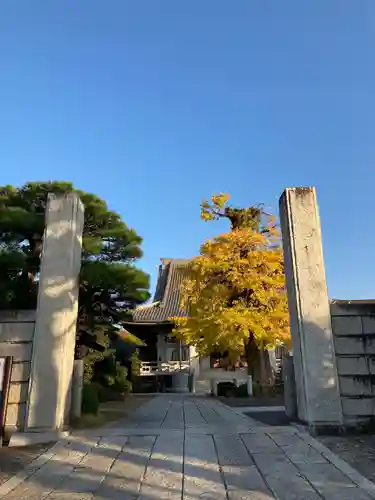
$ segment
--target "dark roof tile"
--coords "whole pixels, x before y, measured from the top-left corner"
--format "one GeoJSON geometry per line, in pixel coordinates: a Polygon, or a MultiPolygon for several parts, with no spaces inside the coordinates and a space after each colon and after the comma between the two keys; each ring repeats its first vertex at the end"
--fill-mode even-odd
{"type": "Polygon", "coordinates": [[[139,306],[133,313],[132,318],[133,322],[141,323],[142,322],[154,322],[156,323],[168,321],[170,317],[178,317],[187,316],[187,312],[180,308],[180,292],[181,286],[186,276],[186,271],[191,261],[184,259],[161,259],[162,263],[159,268],[159,274],[153,303],[143,306],[139,306]]]}

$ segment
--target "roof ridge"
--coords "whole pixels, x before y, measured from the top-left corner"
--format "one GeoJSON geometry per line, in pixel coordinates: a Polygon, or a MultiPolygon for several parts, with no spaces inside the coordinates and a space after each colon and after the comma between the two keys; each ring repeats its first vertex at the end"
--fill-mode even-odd
{"type": "Polygon", "coordinates": [[[159,301],[153,301],[153,302],[145,304],[138,305],[136,308],[139,310],[140,310],[148,308],[155,307],[161,304],[161,302],[159,301]]]}
{"type": "Polygon", "coordinates": [[[166,282],[167,282],[169,272],[168,265],[163,267],[163,263],[159,265],[158,277],[155,291],[153,299],[153,302],[158,302],[162,303],[163,300],[165,295],[166,282]]]}
{"type": "Polygon", "coordinates": [[[161,262],[166,266],[172,263],[175,264],[187,264],[189,263],[194,259],[190,258],[160,258],[161,262]]]}
{"type": "Polygon", "coordinates": [[[166,271],[167,272],[166,283],[164,290],[163,296],[161,301],[161,305],[164,305],[166,300],[168,297],[169,290],[170,288],[172,275],[171,270],[171,262],[169,262],[166,267],[167,268],[166,271]]]}
{"type": "Polygon", "coordinates": [[[184,278],[185,270],[192,261],[189,259],[175,259],[167,261],[162,259],[162,263],[159,267],[159,271],[157,287],[157,293],[155,293],[153,300],[153,304],[148,307],[137,307],[133,315],[133,320],[143,322],[147,320],[154,322],[169,321],[169,318],[179,316],[186,316],[186,311],[180,307],[180,289],[184,278]],[[154,302],[159,302],[158,306],[154,302]]]}

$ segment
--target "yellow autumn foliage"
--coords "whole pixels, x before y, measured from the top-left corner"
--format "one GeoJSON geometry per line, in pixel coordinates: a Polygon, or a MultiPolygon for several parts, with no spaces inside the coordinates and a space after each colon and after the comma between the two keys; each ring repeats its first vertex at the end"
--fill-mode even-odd
{"type": "MultiPolygon", "coordinates": [[[[188,310],[189,317],[183,318],[173,318],[176,325],[175,334],[189,344],[196,346],[200,354],[208,354],[214,351],[237,353],[243,353],[251,338],[260,349],[269,348],[290,340],[289,320],[284,280],[283,258],[279,234],[274,218],[268,217],[266,225],[255,224],[237,228],[232,220],[232,230],[204,243],[201,248],[200,256],[192,260],[187,277],[182,286],[181,306],[188,310]]],[[[202,207],[202,219],[212,220],[222,213],[224,217],[236,210],[235,216],[242,211],[235,209],[223,209],[229,198],[228,194],[212,197],[213,205],[203,202],[202,207]]],[[[253,213],[248,209],[244,209],[245,214],[253,213]]]]}

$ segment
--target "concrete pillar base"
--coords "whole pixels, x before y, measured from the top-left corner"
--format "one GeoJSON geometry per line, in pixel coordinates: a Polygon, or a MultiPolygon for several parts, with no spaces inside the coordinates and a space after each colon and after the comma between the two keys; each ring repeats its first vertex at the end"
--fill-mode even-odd
{"type": "Polygon", "coordinates": [[[53,431],[49,432],[16,432],[11,435],[8,446],[11,447],[30,446],[38,444],[48,443],[61,440],[69,437],[70,433],[69,431],[53,431]]]}

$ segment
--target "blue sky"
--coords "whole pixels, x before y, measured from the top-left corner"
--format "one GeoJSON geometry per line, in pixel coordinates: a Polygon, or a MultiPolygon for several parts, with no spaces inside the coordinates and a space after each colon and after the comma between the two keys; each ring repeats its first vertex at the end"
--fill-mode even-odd
{"type": "Polygon", "coordinates": [[[234,204],[244,206],[263,201],[269,210],[277,213],[279,196],[285,187],[316,185],[322,221],[329,293],[332,298],[375,298],[375,190],[375,112],[375,2],[371,0],[233,0],[38,0],[2,0],[0,10],[0,182],[19,185],[28,180],[70,180],[79,188],[98,194],[144,237],[142,267],[155,277],[160,257],[188,257],[197,254],[201,241],[225,228],[221,223],[204,223],[199,220],[199,202],[218,191],[230,192],[234,204]]]}

